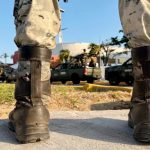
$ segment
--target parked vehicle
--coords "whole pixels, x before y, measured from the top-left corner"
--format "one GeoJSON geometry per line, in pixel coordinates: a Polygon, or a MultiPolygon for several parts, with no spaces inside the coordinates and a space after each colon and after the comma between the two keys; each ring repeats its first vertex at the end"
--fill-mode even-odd
{"type": "Polygon", "coordinates": [[[93,83],[95,79],[96,80],[100,78],[101,78],[101,72],[99,68],[95,67],[93,67],[83,66],[79,64],[67,63],[63,63],[59,65],[51,70],[51,82],[56,81],[60,81],[64,84],[68,81],[72,81],[74,85],[75,84],[79,84],[81,80],[82,81],[87,81],[89,83],[93,83]]]}
{"type": "Polygon", "coordinates": [[[133,71],[132,60],[131,58],[129,59],[121,65],[107,67],[105,70],[105,79],[109,81],[110,85],[119,85],[120,82],[124,82],[128,85],[132,85],[134,81],[133,75],[133,71]]]}
{"type": "Polygon", "coordinates": [[[16,77],[17,79],[16,74],[16,70],[7,65],[1,64],[0,67],[0,80],[1,82],[5,82],[5,81],[9,83],[13,81],[16,81],[16,77]]]}
{"type": "Polygon", "coordinates": [[[11,68],[12,69],[6,70],[5,71],[5,79],[7,83],[14,82],[17,80],[17,71],[16,70],[11,68]]]}

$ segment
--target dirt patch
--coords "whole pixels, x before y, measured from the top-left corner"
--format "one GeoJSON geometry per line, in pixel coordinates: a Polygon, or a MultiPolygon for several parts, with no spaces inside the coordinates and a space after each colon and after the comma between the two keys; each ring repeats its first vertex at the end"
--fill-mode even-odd
{"type": "MultiPolygon", "coordinates": [[[[87,91],[85,89],[82,85],[77,86],[69,85],[55,84],[57,85],[52,85],[51,92],[52,95],[51,100],[47,106],[50,111],[65,111],[74,110],[81,111],[106,110],[127,109],[129,108],[131,96],[131,92],[118,90],[112,91],[108,88],[108,90],[96,91],[97,92],[87,91]]],[[[0,118],[7,118],[8,115],[10,111],[14,108],[15,102],[13,93],[14,89],[14,85],[9,84],[5,84],[5,89],[4,84],[0,84],[0,90],[1,88],[0,97],[0,104],[0,118]]]]}
{"type": "Polygon", "coordinates": [[[106,110],[111,109],[109,110],[120,109],[128,109],[129,107],[130,100],[131,96],[131,93],[130,92],[122,91],[110,91],[110,90],[103,92],[88,92],[84,90],[82,86],[71,86],[53,85],[52,88],[52,99],[49,105],[49,109],[52,110],[77,110],[81,111],[98,110],[106,110]]]}
{"type": "Polygon", "coordinates": [[[8,118],[8,116],[11,110],[13,110],[14,106],[14,104],[13,103],[9,104],[7,103],[3,103],[5,104],[1,104],[0,107],[0,119],[3,118],[8,118]]]}

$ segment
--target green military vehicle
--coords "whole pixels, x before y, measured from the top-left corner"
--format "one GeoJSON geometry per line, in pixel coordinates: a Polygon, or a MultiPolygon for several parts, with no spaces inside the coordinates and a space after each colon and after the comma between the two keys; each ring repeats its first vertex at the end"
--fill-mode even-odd
{"type": "Polygon", "coordinates": [[[0,64],[0,80],[1,82],[5,82],[6,81],[8,83],[16,81],[16,70],[7,65],[3,64],[0,64]]]}
{"type": "Polygon", "coordinates": [[[17,78],[17,70],[10,67],[8,69],[7,67],[4,71],[5,77],[5,79],[7,83],[16,82],[17,78]]]}
{"type": "Polygon", "coordinates": [[[134,80],[133,75],[133,71],[132,60],[131,58],[129,59],[121,65],[107,67],[105,70],[105,79],[109,81],[110,85],[119,85],[120,82],[124,82],[128,85],[133,85],[134,80]]]}
{"type": "Polygon", "coordinates": [[[51,82],[56,81],[60,81],[64,84],[68,81],[72,81],[74,85],[75,84],[79,84],[81,80],[82,81],[87,81],[89,83],[93,83],[95,79],[96,80],[101,78],[101,72],[99,68],[97,67],[82,66],[81,64],[67,63],[63,63],[61,64],[56,67],[52,69],[51,70],[51,82]]]}

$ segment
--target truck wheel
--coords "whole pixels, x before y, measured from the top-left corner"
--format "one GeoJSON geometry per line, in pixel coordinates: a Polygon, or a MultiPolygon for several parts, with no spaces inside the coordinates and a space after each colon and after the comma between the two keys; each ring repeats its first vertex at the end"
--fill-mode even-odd
{"type": "Polygon", "coordinates": [[[72,79],[73,84],[80,84],[80,79],[78,75],[77,74],[73,74],[71,79],[72,79]]]}
{"type": "Polygon", "coordinates": [[[87,83],[89,83],[93,84],[94,83],[94,79],[90,78],[88,80],[87,78],[87,83]]]}
{"type": "Polygon", "coordinates": [[[132,86],[134,81],[133,77],[131,77],[127,78],[127,80],[125,82],[127,85],[132,86]]]}
{"type": "Polygon", "coordinates": [[[118,76],[114,76],[110,78],[109,81],[110,85],[119,85],[119,81],[117,77],[118,76]]]}
{"type": "Polygon", "coordinates": [[[11,83],[11,80],[7,79],[6,82],[7,83],[11,83]]]}
{"type": "Polygon", "coordinates": [[[5,79],[0,80],[3,82],[5,82],[5,79]]]}
{"type": "Polygon", "coordinates": [[[62,84],[66,84],[66,81],[61,81],[62,84]]]}

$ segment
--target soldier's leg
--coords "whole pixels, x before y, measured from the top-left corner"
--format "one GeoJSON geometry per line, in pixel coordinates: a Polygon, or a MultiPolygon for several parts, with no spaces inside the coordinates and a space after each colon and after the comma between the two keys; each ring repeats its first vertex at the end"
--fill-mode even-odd
{"type": "Polygon", "coordinates": [[[149,24],[150,20],[150,1],[148,0],[120,0],[119,6],[120,8],[120,16],[122,23],[123,29],[125,34],[129,39],[129,43],[132,48],[133,71],[134,73],[134,84],[132,97],[131,102],[131,106],[129,114],[129,125],[134,128],[134,136],[136,140],[143,142],[150,142],[150,28],[149,24]]]}
{"type": "Polygon", "coordinates": [[[15,0],[14,15],[15,18],[16,32],[15,42],[19,49],[20,57],[18,69],[18,77],[15,90],[16,106],[14,110],[10,113],[9,117],[10,121],[9,123],[11,128],[15,131],[16,137],[19,141],[23,143],[34,142],[42,140],[49,138],[49,129],[48,125],[49,121],[49,113],[45,106],[45,105],[50,99],[50,63],[51,51],[55,46],[55,37],[58,33],[60,28],[60,13],[57,0],[15,0]]]}

